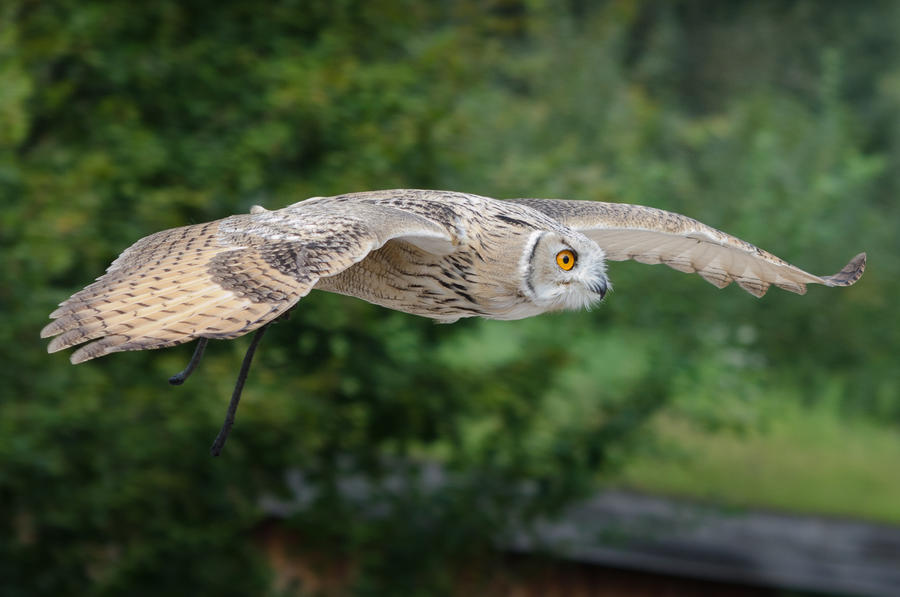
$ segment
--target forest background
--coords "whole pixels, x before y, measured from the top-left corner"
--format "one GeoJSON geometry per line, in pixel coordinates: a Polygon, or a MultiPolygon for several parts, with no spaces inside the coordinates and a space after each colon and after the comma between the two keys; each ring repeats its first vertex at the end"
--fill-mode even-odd
{"type": "Polygon", "coordinates": [[[263,496],[293,499],[289,480],[300,474],[307,492],[283,523],[298,531],[312,550],[354,560],[353,594],[441,594],[452,587],[461,562],[494,562],[496,538],[605,484],[686,496],[742,507],[764,507],[900,523],[900,323],[899,319],[900,3],[636,1],[608,2],[286,0],[259,5],[240,1],[132,3],[6,0],[0,11],[0,595],[264,594],[272,591],[269,565],[250,537],[264,519],[263,496]],[[198,372],[181,388],[165,384],[188,360],[192,347],[117,354],[73,368],[64,354],[47,355],[38,334],[55,305],[92,280],[131,242],[158,230],[245,212],[256,203],[273,209],[311,196],[393,187],[453,189],[497,197],[559,197],[645,204],[684,213],[749,240],[816,274],[833,273],[858,251],[868,250],[870,267],[856,287],[840,290],[812,287],[806,297],[775,290],[761,299],[664,268],[618,262],[610,267],[615,290],[598,309],[511,322],[468,321],[442,326],[345,297],[314,292],[266,336],[249,380],[232,437],[218,460],[208,457],[247,339],[212,344],[198,372]],[[423,472],[438,463],[447,476],[441,491],[430,491],[423,472]],[[367,487],[364,501],[342,490],[349,478],[367,487]]]}

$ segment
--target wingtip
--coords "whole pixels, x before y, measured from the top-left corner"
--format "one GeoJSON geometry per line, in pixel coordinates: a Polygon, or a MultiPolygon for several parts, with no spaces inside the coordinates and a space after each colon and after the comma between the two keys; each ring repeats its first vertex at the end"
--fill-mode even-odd
{"type": "Polygon", "coordinates": [[[69,360],[72,365],[76,365],[91,359],[95,358],[95,356],[101,356],[99,355],[93,355],[89,356],[82,353],[79,349],[71,355],[69,360]]]}
{"type": "Polygon", "coordinates": [[[49,317],[53,319],[57,319],[70,310],[65,301],[59,305],[54,311],[49,314],[49,317]]]}
{"type": "Polygon", "coordinates": [[[849,261],[846,266],[837,273],[823,278],[828,286],[836,286],[840,287],[849,286],[858,281],[865,271],[867,260],[867,254],[863,251],[849,261]]]}
{"type": "Polygon", "coordinates": [[[45,339],[55,335],[58,333],[57,330],[58,325],[56,319],[46,325],[40,332],[40,338],[45,339]]]}
{"type": "MultiPolygon", "coordinates": [[[[103,339],[91,342],[82,346],[73,352],[70,357],[70,362],[74,365],[117,351],[116,346],[113,339],[120,338],[122,336],[108,336],[103,339]]],[[[122,344],[120,339],[119,344],[122,344]]]]}

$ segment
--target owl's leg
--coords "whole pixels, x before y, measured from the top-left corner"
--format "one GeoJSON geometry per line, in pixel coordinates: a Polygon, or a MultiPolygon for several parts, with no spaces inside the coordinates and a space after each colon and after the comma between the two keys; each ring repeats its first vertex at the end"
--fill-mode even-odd
{"type": "Polygon", "coordinates": [[[255,351],[264,333],[268,327],[273,322],[269,322],[257,330],[245,354],[239,374],[235,385],[230,403],[222,426],[210,450],[211,456],[219,456],[234,422],[235,415],[241,395],[255,351]]]}
{"type": "Polygon", "coordinates": [[[198,365],[202,357],[209,339],[207,338],[200,338],[198,342],[192,357],[188,364],[184,370],[170,377],[168,381],[172,385],[182,385],[198,365]]]}

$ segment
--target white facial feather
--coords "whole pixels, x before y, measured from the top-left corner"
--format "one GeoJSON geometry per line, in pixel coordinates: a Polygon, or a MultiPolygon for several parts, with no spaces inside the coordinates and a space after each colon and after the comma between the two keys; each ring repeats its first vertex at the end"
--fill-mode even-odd
{"type": "Polygon", "coordinates": [[[606,273],[605,253],[595,242],[576,232],[564,235],[554,232],[541,231],[533,234],[526,246],[520,265],[520,272],[522,279],[522,291],[540,311],[577,310],[589,308],[601,300],[610,286],[606,273]],[[557,257],[563,251],[571,251],[574,255],[575,265],[567,271],[558,262],[557,257]]]}

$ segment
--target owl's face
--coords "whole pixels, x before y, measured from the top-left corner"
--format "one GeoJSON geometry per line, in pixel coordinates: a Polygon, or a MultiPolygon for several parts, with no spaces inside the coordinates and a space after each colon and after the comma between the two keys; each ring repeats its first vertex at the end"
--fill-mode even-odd
{"type": "Polygon", "coordinates": [[[580,233],[573,231],[567,234],[550,231],[541,231],[533,234],[526,245],[520,266],[522,277],[522,292],[537,306],[545,311],[568,309],[574,310],[588,308],[602,299],[610,286],[606,273],[605,253],[596,243],[580,233]]]}

